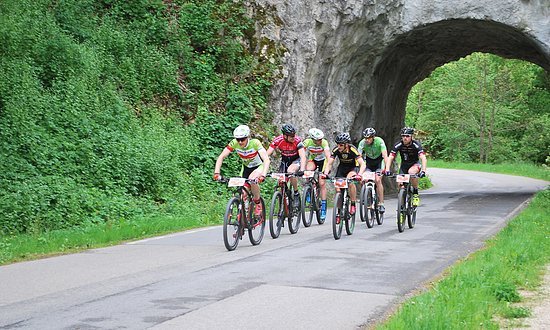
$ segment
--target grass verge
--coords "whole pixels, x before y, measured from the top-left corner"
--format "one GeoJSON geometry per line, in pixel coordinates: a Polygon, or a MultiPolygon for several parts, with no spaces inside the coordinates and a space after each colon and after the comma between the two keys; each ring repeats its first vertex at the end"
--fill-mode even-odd
{"type": "Polygon", "coordinates": [[[496,317],[509,318],[527,317],[530,313],[524,307],[519,309],[512,304],[521,300],[518,289],[532,290],[539,286],[545,266],[550,262],[550,241],[547,236],[550,231],[550,188],[538,193],[526,209],[516,217],[496,236],[487,242],[485,248],[471,255],[463,261],[449,269],[443,279],[432,285],[431,289],[403,304],[396,313],[383,324],[379,325],[376,329],[499,329],[499,324],[496,317]]]}
{"type": "MultiPolygon", "coordinates": [[[[433,160],[429,159],[428,167],[469,170],[506,174],[522,176],[550,181],[550,167],[538,166],[528,163],[516,163],[490,164],[468,163],[452,163],[439,160],[433,160]]],[[[428,169],[429,174],[429,168],[428,169]]]]}

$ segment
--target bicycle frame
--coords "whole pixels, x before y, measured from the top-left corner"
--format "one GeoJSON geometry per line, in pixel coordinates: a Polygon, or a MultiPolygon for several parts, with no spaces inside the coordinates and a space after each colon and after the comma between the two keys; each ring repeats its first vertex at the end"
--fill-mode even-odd
{"type": "Polygon", "coordinates": [[[397,224],[399,233],[404,231],[404,222],[406,217],[408,223],[408,227],[412,229],[414,227],[416,219],[416,206],[412,206],[412,202],[413,188],[410,182],[410,178],[418,178],[418,175],[404,174],[400,174],[395,176],[397,182],[400,186],[398,193],[397,212],[397,224]]]}
{"type": "Polygon", "coordinates": [[[361,190],[360,201],[361,206],[360,211],[361,221],[365,221],[368,228],[372,228],[374,224],[374,218],[376,217],[377,222],[380,226],[383,220],[382,219],[383,215],[379,213],[378,206],[378,201],[376,179],[376,175],[381,175],[375,172],[364,172],[363,177],[364,183],[361,190]]]}
{"type": "Polygon", "coordinates": [[[285,218],[287,218],[289,223],[289,230],[291,234],[295,234],[299,230],[300,216],[300,208],[295,208],[293,205],[294,198],[293,189],[289,182],[291,177],[295,177],[298,175],[291,173],[270,173],[269,176],[278,180],[277,186],[273,194],[270,210],[270,232],[272,237],[276,238],[280,235],[281,227],[283,227],[285,218]],[[292,220],[296,217],[296,221],[292,220]],[[274,221],[274,215],[276,218],[274,221]]]}
{"type": "Polygon", "coordinates": [[[304,171],[303,177],[305,181],[302,192],[303,192],[302,201],[302,221],[305,227],[309,227],[312,223],[313,215],[315,214],[317,222],[320,224],[324,223],[324,218],[322,221],[320,218],[321,203],[320,194],[320,189],[319,176],[321,172],[317,171],[304,171]],[[309,215],[306,214],[309,208],[309,215]],[[308,193],[309,195],[309,202],[308,199],[308,193]]]}
{"type": "Polygon", "coordinates": [[[334,199],[333,222],[332,220],[333,235],[336,240],[340,239],[344,222],[346,226],[346,233],[352,236],[355,225],[355,214],[352,215],[349,213],[350,201],[348,190],[348,184],[358,181],[354,178],[329,178],[328,180],[334,183],[334,185],[337,190],[334,199]]]}

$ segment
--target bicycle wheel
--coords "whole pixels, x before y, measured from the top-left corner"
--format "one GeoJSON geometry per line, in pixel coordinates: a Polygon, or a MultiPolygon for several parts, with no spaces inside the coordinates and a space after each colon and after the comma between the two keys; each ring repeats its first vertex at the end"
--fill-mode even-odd
{"type": "Polygon", "coordinates": [[[414,227],[416,219],[416,206],[415,208],[412,204],[412,194],[411,194],[407,200],[407,220],[408,226],[411,230],[414,227]]]}
{"type": "Polygon", "coordinates": [[[375,211],[374,207],[375,207],[373,191],[373,187],[370,185],[366,188],[365,199],[365,217],[366,217],[365,221],[368,228],[372,228],[374,224],[374,220],[376,212],[375,211]]]}
{"type": "Polygon", "coordinates": [[[399,191],[398,195],[397,214],[397,222],[398,230],[399,232],[403,232],[404,228],[404,224],[407,211],[406,208],[406,193],[405,189],[401,188],[399,191]]]}
{"type": "Polygon", "coordinates": [[[384,217],[384,213],[380,213],[379,210],[378,197],[376,197],[375,200],[376,219],[378,225],[382,225],[383,223],[384,217]]]}
{"type": "Polygon", "coordinates": [[[313,215],[315,211],[315,207],[314,203],[315,203],[314,195],[312,187],[309,184],[304,187],[303,191],[302,200],[302,211],[301,209],[302,221],[305,228],[311,226],[313,215]]]}
{"type": "Polygon", "coordinates": [[[352,216],[349,212],[350,203],[349,199],[348,199],[345,204],[344,212],[345,216],[345,226],[347,235],[352,235],[355,227],[355,212],[352,216]]]}
{"type": "Polygon", "coordinates": [[[297,233],[301,222],[301,201],[300,197],[298,200],[299,204],[297,208],[294,205],[294,194],[293,189],[291,189],[286,191],[289,195],[289,207],[290,211],[288,216],[289,230],[291,234],[293,234],[297,233]]]}
{"type": "Polygon", "coordinates": [[[278,189],[273,195],[270,208],[269,221],[270,226],[269,227],[271,236],[275,239],[279,237],[285,218],[284,206],[283,205],[282,194],[278,189]]]}
{"type": "Polygon", "coordinates": [[[265,203],[263,197],[261,197],[261,201],[262,211],[261,215],[259,219],[253,214],[253,207],[249,216],[248,229],[248,233],[250,241],[252,245],[256,245],[260,244],[264,236],[265,226],[265,203]]]}
{"type": "Polygon", "coordinates": [[[240,203],[240,199],[237,197],[233,197],[228,202],[224,216],[223,233],[224,244],[228,251],[232,251],[237,247],[242,234],[241,223],[240,219],[244,216],[244,211],[239,207],[240,203]]]}
{"type": "Polygon", "coordinates": [[[342,194],[341,192],[337,192],[335,195],[334,199],[334,203],[333,216],[332,223],[333,235],[336,240],[340,239],[342,231],[344,219],[343,221],[343,209],[342,204],[343,204],[341,200],[342,194]]]}
{"type": "Polygon", "coordinates": [[[359,199],[360,203],[359,209],[360,211],[360,218],[361,222],[365,222],[366,215],[368,210],[367,211],[366,194],[366,184],[363,184],[361,190],[359,199]]]}

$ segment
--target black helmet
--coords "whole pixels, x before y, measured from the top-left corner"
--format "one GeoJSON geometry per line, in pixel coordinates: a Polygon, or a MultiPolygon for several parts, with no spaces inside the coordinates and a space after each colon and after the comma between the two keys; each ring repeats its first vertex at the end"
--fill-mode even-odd
{"type": "Polygon", "coordinates": [[[414,133],[414,128],[409,127],[405,127],[401,129],[401,133],[399,134],[404,135],[413,135],[414,133]]]}
{"type": "Polygon", "coordinates": [[[296,130],[294,126],[290,124],[284,124],[281,130],[283,134],[288,135],[292,135],[296,133],[296,130]]]}
{"type": "Polygon", "coordinates": [[[363,132],[363,137],[367,138],[368,137],[375,136],[376,134],[376,132],[374,128],[368,127],[370,128],[366,128],[363,132]]]}
{"type": "Polygon", "coordinates": [[[351,142],[351,138],[349,134],[347,133],[341,133],[339,134],[338,134],[335,140],[336,143],[339,144],[345,143],[349,143],[351,142]]]}

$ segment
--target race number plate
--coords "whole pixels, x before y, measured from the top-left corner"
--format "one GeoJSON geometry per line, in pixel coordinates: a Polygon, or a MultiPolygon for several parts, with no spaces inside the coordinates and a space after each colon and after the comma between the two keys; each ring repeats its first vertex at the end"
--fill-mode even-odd
{"type": "Polygon", "coordinates": [[[348,183],[346,179],[344,178],[337,178],[339,179],[335,179],[334,184],[335,187],[338,188],[348,188],[348,183]]]}
{"type": "Polygon", "coordinates": [[[408,174],[404,174],[402,175],[397,175],[396,177],[396,181],[399,183],[409,183],[410,179],[410,175],[408,174]]]}
{"type": "Polygon", "coordinates": [[[313,171],[304,171],[303,178],[311,178],[313,177],[315,172],[313,171]]]}
{"type": "Polygon", "coordinates": [[[272,173],[271,176],[273,178],[275,178],[279,180],[284,180],[286,175],[285,173],[272,173]]]}
{"type": "Polygon", "coordinates": [[[375,179],[375,174],[376,176],[375,172],[365,172],[364,174],[363,172],[362,178],[363,176],[363,180],[367,181],[371,180],[374,181],[375,179]]]}
{"type": "Polygon", "coordinates": [[[244,186],[246,181],[246,179],[244,178],[230,178],[228,182],[228,186],[231,187],[237,187],[244,186]]]}

